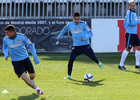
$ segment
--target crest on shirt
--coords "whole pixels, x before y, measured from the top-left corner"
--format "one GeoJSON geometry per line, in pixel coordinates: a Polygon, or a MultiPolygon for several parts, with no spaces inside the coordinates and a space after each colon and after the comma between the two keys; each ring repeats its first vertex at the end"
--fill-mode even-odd
{"type": "Polygon", "coordinates": [[[27,41],[29,45],[31,43],[32,42],[28,39],[27,41]]]}
{"type": "Polygon", "coordinates": [[[16,41],[19,43],[22,41],[19,39],[16,41]]]}
{"type": "Polygon", "coordinates": [[[78,29],[81,29],[81,26],[78,26],[78,29]]]}

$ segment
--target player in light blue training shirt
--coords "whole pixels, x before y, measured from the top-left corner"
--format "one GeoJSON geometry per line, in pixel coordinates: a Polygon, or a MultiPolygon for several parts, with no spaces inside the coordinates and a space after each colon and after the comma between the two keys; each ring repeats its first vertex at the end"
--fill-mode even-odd
{"type": "Polygon", "coordinates": [[[72,69],[74,60],[75,60],[77,56],[81,54],[85,54],[86,55],[97,63],[101,69],[103,69],[103,65],[102,64],[99,60],[95,55],[93,50],[92,49],[90,45],[89,40],[92,36],[93,35],[90,29],[85,23],[80,21],[81,19],[80,13],[76,12],[73,15],[73,22],[71,22],[66,25],[58,36],[57,39],[59,41],[65,33],[69,30],[71,31],[73,40],[73,45],[74,47],[71,52],[68,64],[68,76],[67,76],[63,79],[70,79],[71,77],[72,69]]]}
{"type": "Polygon", "coordinates": [[[126,48],[123,52],[121,58],[120,63],[118,67],[118,68],[122,70],[126,70],[125,66],[124,68],[124,63],[127,56],[131,50],[132,47],[135,47],[136,49],[135,55],[136,61],[135,69],[136,68],[140,68],[140,40],[137,34],[137,25],[140,24],[140,22],[137,18],[136,11],[136,6],[135,1],[131,0],[129,2],[129,10],[127,12],[124,22],[124,27],[126,31],[125,38],[126,36],[126,48]]]}
{"type": "Polygon", "coordinates": [[[69,30],[71,31],[73,39],[73,46],[81,46],[89,44],[89,37],[90,39],[93,35],[90,29],[85,23],[80,21],[77,25],[75,22],[68,23],[63,29],[58,37],[60,40],[64,34],[69,30]]]}
{"type": "Polygon", "coordinates": [[[9,25],[5,27],[6,36],[4,37],[3,42],[3,50],[5,57],[6,60],[8,60],[8,53],[10,54],[13,67],[14,67],[14,70],[18,77],[21,77],[25,82],[25,83],[34,89],[36,89],[38,95],[43,94],[43,92],[37,87],[33,81],[33,80],[35,77],[35,72],[32,64],[29,57],[28,53],[27,53],[25,45],[28,46],[31,51],[32,54],[34,59],[35,64],[39,64],[39,61],[34,47],[30,40],[24,35],[16,32],[15,29],[16,28],[12,25],[9,25]],[[30,76],[30,78],[27,77],[26,72],[27,70],[30,76]]]}

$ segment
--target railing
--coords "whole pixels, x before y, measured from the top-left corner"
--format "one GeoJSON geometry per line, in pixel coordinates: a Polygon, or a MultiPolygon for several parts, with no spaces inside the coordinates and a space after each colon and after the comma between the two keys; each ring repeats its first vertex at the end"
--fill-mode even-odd
{"type": "MultiPolygon", "coordinates": [[[[84,18],[101,18],[99,19],[108,18],[106,19],[113,18],[124,18],[126,14],[128,7],[128,0],[0,0],[0,18],[3,19],[39,19],[52,18],[50,19],[57,18],[68,18],[66,19],[72,18],[72,14],[76,11],[80,12],[83,19],[84,18]]],[[[137,15],[140,16],[140,0],[135,0],[137,5],[137,15]]]]}

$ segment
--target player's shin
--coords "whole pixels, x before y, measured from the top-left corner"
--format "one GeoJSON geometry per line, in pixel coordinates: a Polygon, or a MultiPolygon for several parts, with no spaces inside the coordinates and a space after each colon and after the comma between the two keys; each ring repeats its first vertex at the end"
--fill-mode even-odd
{"type": "Polygon", "coordinates": [[[136,66],[140,66],[140,50],[136,50],[135,54],[136,62],[136,66]]]}

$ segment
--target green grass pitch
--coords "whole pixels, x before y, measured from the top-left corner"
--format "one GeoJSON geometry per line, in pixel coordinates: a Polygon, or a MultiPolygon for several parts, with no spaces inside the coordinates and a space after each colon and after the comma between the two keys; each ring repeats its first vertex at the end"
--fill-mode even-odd
{"type": "Polygon", "coordinates": [[[10,60],[6,61],[1,53],[0,57],[0,100],[140,100],[140,69],[135,69],[135,58],[134,53],[130,53],[127,58],[125,64],[126,69],[127,67],[127,71],[122,71],[117,68],[120,60],[121,54],[122,53],[96,53],[97,56],[103,64],[104,65],[104,69],[100,69],[96,63],[88,58],[87,56],[83,55],[78,56],[75,61],[74,64],[72,75],[72,79],[70,80],[64,80],[64,77],[67,76],[67,65],[69,57],[69,53],[48,53],[44,54],[38,54],[39,59],[41,64],[37,65],[34,64],[32,56],[31,57],[32,62],[33,62],[36,73],[36,75],[35,82],[37,86],[43,90],[44,94],[39,96],[37,95],[35,90],[27,86],[22,80],[17,78],[16,74],[15,74],[10,60]],[[84,81],[83,77],[87,73],[92,73],[94,77],[93,81],[89,83],[84,81]],[[8,95],[4,94],[1,94],[2,90],[6,90],[10,91],[8,95]]]}

